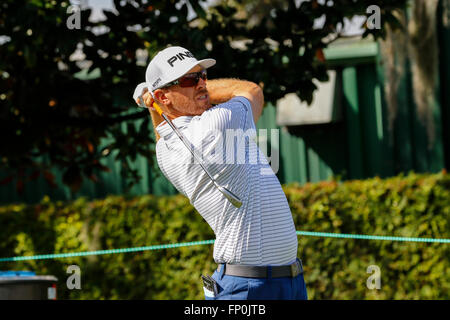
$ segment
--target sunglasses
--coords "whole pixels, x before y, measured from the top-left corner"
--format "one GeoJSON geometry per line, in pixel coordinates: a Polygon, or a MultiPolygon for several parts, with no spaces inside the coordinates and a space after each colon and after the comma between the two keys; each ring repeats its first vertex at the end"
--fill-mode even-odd
{"type": "Polygon", "coordinates": [[[191,73],[187,74],[184,76],[165,85],[163,88],[166,88],[174,85],[178,85],[181,87],[192,87],[197,85],[200,79],[206,80],[207,78],[207,74],[206,70],[203,70],[199,72],[191,73]]]}

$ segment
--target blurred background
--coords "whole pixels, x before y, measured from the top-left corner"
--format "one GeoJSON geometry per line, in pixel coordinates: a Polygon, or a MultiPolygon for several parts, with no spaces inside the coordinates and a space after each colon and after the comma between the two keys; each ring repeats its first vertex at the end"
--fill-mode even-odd
{"type": "MultiPolygon", "coordinates": [[[[448,171],[450,164],[450,17],[450,0],[330,1],[275,0],[83,1],[5,0],[0,6],[0,199],[1,257],[124,247],[208,239],[214,236],[191,206],[160,173],[155,160],[155,139],[148,111],[137,108],[131,96],[136,85],[145,80],[145,68],[155,53],[169,45],[178,45],[188,48],[198,58],[214,57],[218,64],[208,71],[209,78],[235,77],[255,82],[263,86],[266,104],[256,128],[267,131],[268,157],[280,157],[275,171],[287,194],[298,230],[379,234],[449,238],[450,198],[448,171]],[[270,136],[275,128],[279,135],[270,136]]],[[[307,283],[311,283],[310,298],[355,299],[449,298],[450,280],[448,244],[408,245],[397,249],[397,244],[348,244],[348,240],[310,239],[300,239],[299,254],[304,259],[307,283]],[[377,262],[389,270],[389,279],[405,279],[402,283],[390,284],[386,290],[367,290],[365,266],[377,262]],[[343,264],[339,270],[331,267],[332,262],[343,264]],[[339,255],[349,258],[340,262],[339,255]]],[[[199,272],[213,270],[212,246],[164,252],[74,259],[89,280],[83,290],[68,290],[63,280],[59,289],[63,298],[96,298],[202,299],[199,272]],[[165,274],[157,279],[139,278],[151,270],[165,274]],[[190,279],[175,283],[190,267],[190,279]],[[187,263],[176,265],[182,257],[187,263]]],[[[66,260],[19,262],[0,262],[0,269],[31,269],[65,278],[66,260]]]]}

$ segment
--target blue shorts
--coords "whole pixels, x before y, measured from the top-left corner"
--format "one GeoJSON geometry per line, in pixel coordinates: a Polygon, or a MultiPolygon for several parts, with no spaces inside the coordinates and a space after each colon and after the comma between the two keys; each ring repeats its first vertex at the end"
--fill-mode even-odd
{"type": "Polygon", "coordinates": [[[266,278],[252,278],[224,275],[224,265],[220,265],[220,271],[215,271],[211,277],[217,282],[218,293],[215,297],[205,295],[205,300],[307,300],[307,292],[304,280],[303,273],[294,278],[290,277],[271,278],[270,276],[266,278]]]}

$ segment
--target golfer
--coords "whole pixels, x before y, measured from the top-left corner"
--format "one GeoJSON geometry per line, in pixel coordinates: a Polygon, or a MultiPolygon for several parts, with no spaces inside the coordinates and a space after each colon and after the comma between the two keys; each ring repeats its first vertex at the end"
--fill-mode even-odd
{"type": "Polygon", "coordinates": [[[217,62],[213,59],[197,60],[189,50],[176,46],[161,50],[151,61],[146,70],[146,83],[137,87],[134,96],[136,102],[142,106],[142,101],[149,110],[156,133],[156,156],[161,171],[180,193],[184,194],[213,230],[216,236],[213,257],[218,266],[212,276],[202,276],[205,299],[292,299],[307,300],[307,295],[301,260],[297,256],[297,235],[288,203],[279,181],[255,141],[256,129],[255,125],[262,112],[264,101],[262,89],[256,83],[235,79],[207,80],[207,70],[217,62]],[[233,194],[238,196],[243,205],[235,205],[220,191],[217,185],[223,186],[233,194]],[[201,158],[204,168],[192,157],[192,153],[171,125],[175,127],[201,158]],[[165,115],[171,126],[160,114],[165,115]],[[208,176],[207,171],[215,178],[208,176]]]}

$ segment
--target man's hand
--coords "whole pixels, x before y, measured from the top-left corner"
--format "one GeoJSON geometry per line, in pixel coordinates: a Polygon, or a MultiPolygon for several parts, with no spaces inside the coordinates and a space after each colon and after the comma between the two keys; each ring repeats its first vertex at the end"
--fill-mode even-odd
{"type": "MultiPolygon", "coordinates": [[[[147,88],[145,88],[143,89],[142,100],[147,108],[148,108],[152,111],[156,111],[153,105],[154,100],[147,88]]],[[[139,96],[136,100],[136,102],[139,106],[140,104],[140,100],[139,102],[140,97],[139,96]]]]}

